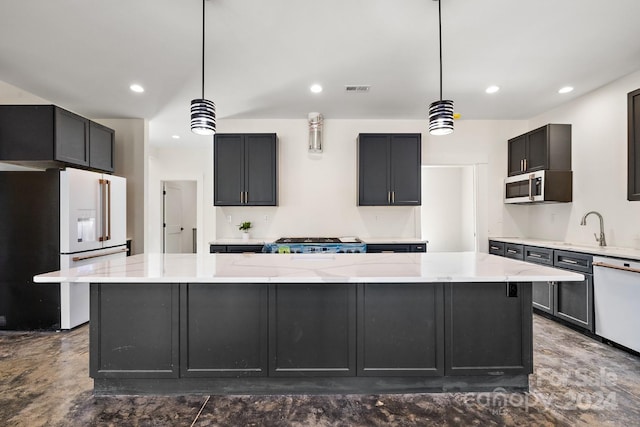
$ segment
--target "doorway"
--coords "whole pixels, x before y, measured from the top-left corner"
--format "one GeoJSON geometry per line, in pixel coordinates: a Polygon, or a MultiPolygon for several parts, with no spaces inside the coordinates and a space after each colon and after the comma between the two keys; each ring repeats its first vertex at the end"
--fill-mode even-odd
{"type": "Polygon", "coordinates": [[[421,237],[429,241],[428,252],[447,252],[476,251],[478,247],[477,240],[477,170],[475,165],[447,165],[443,166],[423,166],[422,177],[421,237]]]}
{"type": "Polygon", "coordinates": [[[196,253],[197,235],[197,181],[162,181],[162,249],[163,253],[196,253]]]}

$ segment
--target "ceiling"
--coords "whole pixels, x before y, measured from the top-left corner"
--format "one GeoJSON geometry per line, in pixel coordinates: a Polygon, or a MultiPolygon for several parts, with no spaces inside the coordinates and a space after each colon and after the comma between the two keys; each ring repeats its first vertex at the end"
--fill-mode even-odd
{"type": "MultiPolygon", "coordinates": [[[[437,1],[430,0],[206,0],[206,97],[216,102],[218,119],[306,119],[309,112],[319,111],[328,119],[425,119],[429,102],[439,99],[437,1]],[[369,93],[347,93],[344,85],[371,85],[369,93]],[[325,89],[320,95],[309,92],[311,83],[320,83],[325,89]]],[[[202,0],[0,0],[0,80],[90,118],[148,118],[151,144],[201,144],[210,140],[189,132],[189,102],[201,95],[202,0]],[[146,88],[143,94],[132,93],[128,86],[135,81],[146,88]]],[[[455,109],[463,119],[527,119],[640,69],[640,0],[442,0],[443,97],[455,100],[455,109]],[[489,85],[499,85],[502,90],[490,96],[483,91],[489,85]],[[557,90],[566,84],[576,88],[572,93],[560,95],[557,90]]]]}

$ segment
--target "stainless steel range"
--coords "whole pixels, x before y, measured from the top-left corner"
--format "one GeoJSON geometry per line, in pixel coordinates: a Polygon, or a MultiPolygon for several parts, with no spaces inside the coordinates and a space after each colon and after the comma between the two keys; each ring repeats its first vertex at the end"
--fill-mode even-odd
{"type": "Polygon", "coordinates": [[[366,253],[366,244],[359,239],[355,238],[314,237],[285,237],[279,239],[272,243],[266,243],[263,248],[263,252],[268,253],[366,253]]]}

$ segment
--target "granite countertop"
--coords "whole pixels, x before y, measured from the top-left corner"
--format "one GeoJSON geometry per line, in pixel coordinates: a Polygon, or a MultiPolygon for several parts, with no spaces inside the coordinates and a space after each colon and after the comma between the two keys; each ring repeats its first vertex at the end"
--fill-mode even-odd
{"type": "Polygon", "coordinates": [[[607,246],[603,247],[592,245],[571,243],[567,242],[538,239],[507,237],[489,237],[489,240],[493,240],[502,242],[558,249],[583,253],[608,257],[614,257],[635,260],[640,260],[640,249],[607,246]]]}
{"type": "Polygon", "coordinates": [[[34,276],[37,283],[84,282],[117,283],[418,283],[441,282],[517,282],[540,281],[582,281],[584,275],[562,270],[477,252],[460,252],[456,253],[399,253],[365,254],[143,254],[81,266],[76,268],[34,276]]]}

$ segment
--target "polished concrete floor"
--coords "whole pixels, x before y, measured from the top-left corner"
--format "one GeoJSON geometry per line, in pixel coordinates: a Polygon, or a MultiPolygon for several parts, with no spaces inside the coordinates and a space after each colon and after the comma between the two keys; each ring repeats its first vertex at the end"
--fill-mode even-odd
{"type": "Polygon", "coordinates": [[[443,425],[478,426],[507,425],[530,426],[640,426],[640,358],[593,340],[545,318],[534,316],[534,354],[535,372],[530,378],[530,393],[507,393],[496,390],[491,393],[460,393],[385,395],[287,396],[129,396],[95,397],[92,393],[92,381],[88,376],[88,325],[69,332],[0,332],[0,426],[344,426],[420,426],[443,425]]]}

